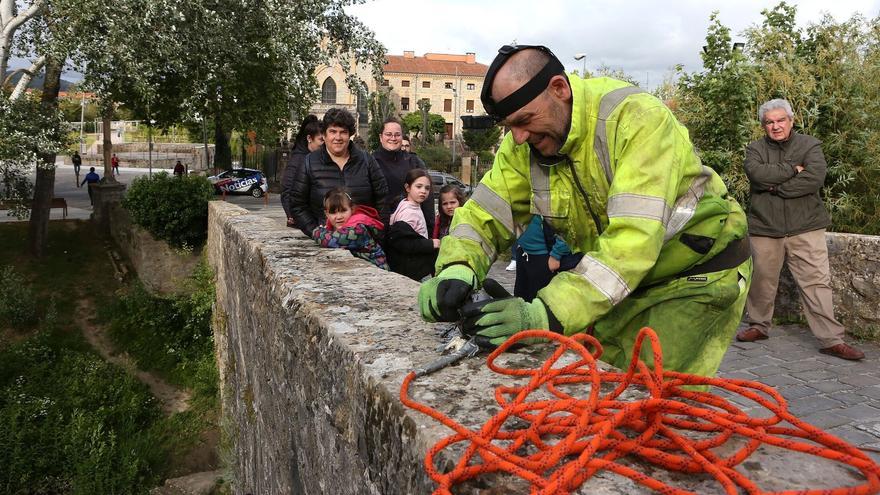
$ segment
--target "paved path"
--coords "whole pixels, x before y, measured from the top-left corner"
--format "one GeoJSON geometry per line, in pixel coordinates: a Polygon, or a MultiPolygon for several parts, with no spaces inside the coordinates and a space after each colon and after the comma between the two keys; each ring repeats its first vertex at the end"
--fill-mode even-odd
{"type": "MultiPolygon", "coordinates": [[[[718,376],[754,380],[776,387],[787,401],[791,412],[810,423],[826,430],[862,448],[880,449],[880,344],[850,341],[866,353],[866,359],[860,362],[848,361],[818,353],[818,344],[807,327],[796,325],[775,327],[769,339],[758,343],[733,342],[724,358],[718,376]]],[[[489,274],[512,292],[516,272],[505,272],[506,263],[498,261],[492,267],[489,274]]],[[[750,410],[758,405],[744,398],[740,406],[750,410]]],[[[880,453],[867,451],[879,463],[880,453]]]]}

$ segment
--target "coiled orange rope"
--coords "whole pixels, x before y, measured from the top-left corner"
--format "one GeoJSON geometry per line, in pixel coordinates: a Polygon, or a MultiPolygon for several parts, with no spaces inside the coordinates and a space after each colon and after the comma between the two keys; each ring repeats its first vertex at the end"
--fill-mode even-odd
{"type": "Polygon", "coordinates": [[[497,387],[494,397],[503,410],[487,421],[478,432],[467,429],[433,408],[411,400],[408,393],[415,374],[405,377],[401,389],[402,403],[433,418],[456,432],[432,446],[425,459],[426,472],[438,485],[434,495],[450,495],[452,486],[487,473],[507,472],[529,482],[533,494],[570,494],[602,468],[664,494],[680,495],[693,493],[666,483],[615,461],[626,456],[670,471],[692,474],[707,474],[719,482],[725,493],[825,495],[863,495],[880,493],[880,467],[861,451],[838,438],[792,416],[783,397],[772,387],[753,381],[704,377],[663,370],[659,339],[651,328],[642,328],[634,345],[633,360],[625,373],[600,371],[595,360],[601,356],[601,344],[593,337],[582,333],[571,338],[543,330],[530,330],[517,333],[487,357],[487,366],[498,374],[530,378],[525,386],[497,387]],[[762,443],[833,460],[859,470],[867,481],[857,486],[823,489],[766,492],[734,468],[748,458],[762,443]],[[518,341],[536,337],[558,342],[559,346],[539,369],[516,369],[499,366],[494,360],[518,341]],[[687,390],[683,386],[712,386],[748,398],[772,412],[772,416],[763,418],[751,417],[723,397],[706,392],[687,390]],[[464,453],[451,472],[440,472],[434,464],[438,452],[460,442],[468,443],[464,453]],[[735,435],[748,438],[747,444],[726,458],[711,451],[735,435]],[[655,362],[653,371],[638,358],[644,339],[649,339],[655,362]],[[630,386],[641,386],[649,395],[641,400],[625,401],[618,398],[630,386]],[[562,390],[590,384],[588,398],[579,398],[562,390]],[[572,364],[553,367],[568,350],[581,357],[572,364]],[[613,391],[600,397],[601,383],[618,383],[613,391]],[[529,398],[540,388],[555,398],[529,398]]]}

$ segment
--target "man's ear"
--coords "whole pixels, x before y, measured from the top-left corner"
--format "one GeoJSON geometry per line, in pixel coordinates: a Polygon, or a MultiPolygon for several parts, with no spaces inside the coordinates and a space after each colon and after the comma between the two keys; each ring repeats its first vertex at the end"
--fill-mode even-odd
{"type": "Polygon", "coordinates": [[[550,94],[564,101],[567,101],[571,99],[572,92],[566,77],[561,75],[557,75],[552,77],[548,85],[548,90],[550,94]]]}

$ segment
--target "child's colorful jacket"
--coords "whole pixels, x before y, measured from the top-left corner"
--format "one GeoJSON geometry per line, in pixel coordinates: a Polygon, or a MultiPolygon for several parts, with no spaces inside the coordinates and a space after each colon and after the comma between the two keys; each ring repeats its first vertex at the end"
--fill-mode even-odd
{"type": "Polygon", "coordinates": [[[349,219],[344,225],[335,230],[329,220],[324,226],[315,227],[311,237],[322,247],[349,249],[353,255],[366,260],[385,270],[389,270],[386,254],[378,242],[384,228],[376,209],[363,205],[358,205],[349,219]]]}

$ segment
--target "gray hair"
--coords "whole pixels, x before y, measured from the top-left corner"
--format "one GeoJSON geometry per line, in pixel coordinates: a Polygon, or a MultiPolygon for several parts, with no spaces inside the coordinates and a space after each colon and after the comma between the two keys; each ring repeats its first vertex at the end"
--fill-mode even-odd
{"type": "Polygon", "coordinates": [[[761,105],[758,110],[758,120],[763,124],[764,120],[764,116],[768,111],[780,109],[784,110],[789,118],[793,118],[793,112],[790,103],[784,99],[775,99],[768,101],[761,105]]]}

